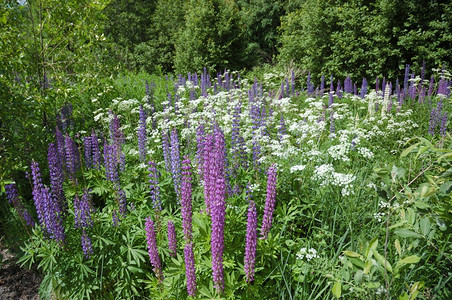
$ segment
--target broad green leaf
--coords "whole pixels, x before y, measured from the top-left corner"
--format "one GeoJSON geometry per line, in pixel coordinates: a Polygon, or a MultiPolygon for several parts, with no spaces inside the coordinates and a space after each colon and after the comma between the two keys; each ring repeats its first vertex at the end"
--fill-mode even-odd
{"type": "Polygon", "coordinates": [[[336,281],[333,286],[332,288],[332,292],[335,297],[339,299],[341,296],[341,283],[337,281],[336,281]]]}
{"type": "Polygon", "coordinates": [[[422,235],[427,236],[430,231],[431,225],[429,219],[426,217],[425,217],[420,220],[420,227],[422,235]]]}
{"type": "Polygon", "coordinates": [[[401,237],[406,238],[418,238],[422,237],[421,235],[417,233],[407,229],[397,229],[393,232],[395,232],[395,234],[401,237]]]}
{"type": "Polygon", "coordinates": [[[374,256],[378,262],[390,272],[392,273],[392,267],[390,263],[379,253],[375,250],[372,250],[374,256]]]}
{"type": "Polygon", "coordinates": [[[365,266],[363,272],[364,270],[364,274],[368,274],[369,273],[372,266],[372,262],[370,259],[365,262],[365,266]]]}
{"type": "Polygon", "coordinates": [[[407,257],[397,262],[396,267],[394,268],[399,269],[405,265],[410,264],[418,263],[420,261],[420,257],[416,256],[417,255],[414,255],[407,257]]]}

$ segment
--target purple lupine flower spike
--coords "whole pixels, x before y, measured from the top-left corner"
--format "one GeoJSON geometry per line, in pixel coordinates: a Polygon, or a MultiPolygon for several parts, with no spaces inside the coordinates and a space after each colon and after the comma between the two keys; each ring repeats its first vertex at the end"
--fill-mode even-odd
{"type": "Polygon", "coordinates": [[[91,241],[84,228],[83,230],[81,240],[82,250],[85,255],[85,257],[89,259],[92,256],[93,252],[91,241]]]}
{"type": "Polygon", "coordinates": [[[101,163],[102,158],[99,146],[98,138],[94,130],[93,128],[91,137],[92,153],[92,158],[93,168],[98,169],[100,169],[102,161],[101,163]]]}
{"type": "Polygon", "coordinates": [[[151,200],[152,200],[154,209],[157,210],[161,211],[162,210],[162,206],[160,196],[160,191],[158,179],[159,177],[159,173],[157,170],[155,162],[151,161],[148,162],[149,166],[149,177],[151,200]]]}
{"type": "Polygon", "coordinates": [[[254,277],[255,269],[254,270],[255,262],[256,251],[257,239],[257,213],[255,203],[251,200],[249,204],[247,219],[246,243],[245,250],[244,266],[245,270],[245,279],[247,283],[254,281],[254,277]]]}
{"type": "Polygon", "coordinates": [[[89,137],[84,137],[84,143],[85,163],[86,168],[88,169],[93,167],[92,154],[92,141],[91,136],[87,136],[89,137]]]}
{"type": "Polygon", "coordinates": [[[24,221],[25,221],[28,226],[33,227],[34,227],[35,224],[30,214],[26,208],[24,208],[22,203],[19,197],[17,189],[15,184],[8,184],[6,185],[5,186],[5,191],[7,195],[8,201],[11,204],[13,204],[20,218],[24,221]]]}
{"type": "Polygon", "coordinates": [[[225,206],[226,186],[224,170],[224,136],[220,129],[216,125],[214,136],[215,145],[214,158],[212,162],[214,166],[213,175],[214,173],[213,183],[214,187],[210,202],[212,227],[211,234],[211,243],[212,265],[213,279],[215,287],[220,294],[224,289],[223,257],[224,247],[224,236],[225,214],[225,206]]]}
{"type": "Polygon", "coordinates": [[[153,269],[159,282],[163,282],[163,274],[162,272],[160,259],[158,253],[157,247],[156,236],[154,225],[154,223],[150,217],[149,216],[146,220],[145,226],[146,234],[147,245],[150,261],[153,267],[153,269]]]}
{"type": "Polygon", "coordinates": [[[66,200],[63,189],[64,175],[62,161],[60,161],[58,153],[57,145],[50,142],[48,150],[48,161],[49,169],[50,181],[52,192],[55,198],[62,209],[66,211],[67,205],[66,200]]]}
{"type": "Polygon", "coordinates": [[[264,213],[261,230],[261,239],[266,239],[270,230],[272,223],[272,217],[275,205],[276,194],[276,190],[277,170],[275,165],[273,165],[268,169],[267,192],[266,200],[265,204],[264,213]]]}
{"type": "Polygon", "coordinates": [[[33,161],[31,167],[33,182],[33,197],[39,220],[41,226],[49,237],[61,244],[65,240],[64,228],[62,224],[62,215],[60,207],[48,188],[43,185],[41,177],[41,174],[38,163],[33,161]]]}
{"type": "Polygon", "coordinates": [[[195,297],[196,295],[196,283],[195,264],[194,257],[193,244],[194,243],[190,242],[185,245],[184,250],[185,264],[185,268],[187,284],[187,291],[190,296],[195,297]]]}
{"type": "Polygon", "coordinates": [[[139,122],[138,135],[138,140],[139,156],[140,160],[144,162],[146,159],[146,144],[147,140],[146,123],[146,116],[145,111],[142,104],[140,104],[139,122]]]}
{"type": "Polygon", "coordinates": [[[168,244],[169,252],[170,256],[175,257],[176,257],[177,251],[177,247],[176,232],[174,224],[172,221],[168,221],[167,225],[168,233],[167,231],[168,239],[168,244]]]}
{"type": "Polygon", "coordinates": [[[181,202],[181,206],[182,224],[185,241],[190,243],[192,235],[192,199],[191,172],[190,159],[186,155],[182,164],[182,173],[181,202]]]}
{"type": "Polygon", "coordinates": [[[440,135],[444,137],[446,136],[447,122],[447,112],[444,112],[444,113],[441,118],[440,135]]]}
{"type": "Polygon", "coordinates": [[[171,172],[173,180],[175,192],[179,199],[180,197],[180,191],[181,185],[180,181],[181,173],[180,158],[179,145],[179,141],[176,128],[175,130],[174,128],[171,133],[171,139],[170,137],[171,143],[171,172]]]}

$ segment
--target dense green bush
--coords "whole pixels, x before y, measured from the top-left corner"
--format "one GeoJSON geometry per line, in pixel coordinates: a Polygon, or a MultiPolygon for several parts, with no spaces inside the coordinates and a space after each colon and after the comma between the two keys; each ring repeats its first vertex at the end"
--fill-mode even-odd
{"type": "Polygon", "coordinates": [[[397,1],[393,2],[383,1],[332,1],[316,0],[306,2],[301,9],[288,13],[283,19],[281,27],[281,37],[280,60],[287,62],[292,60],[297,64],[315,74],[328,73],[340,77],[351,75],[355,80],[359,80],[363,77],[372,78],[385,75],[390,78],[401,77],[405,64],[410,63],[419,70],[423,60],[430,66],[450,65],[452,54],[452,42],[450,12],[452,6],[450,1],[431,1],[426,4],[422,1],[397,1]]]}

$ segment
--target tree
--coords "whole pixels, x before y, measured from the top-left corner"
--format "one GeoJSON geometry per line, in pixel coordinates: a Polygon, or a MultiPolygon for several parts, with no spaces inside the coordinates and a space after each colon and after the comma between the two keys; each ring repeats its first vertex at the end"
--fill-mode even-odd
{"type": "Polygon", "coordinates": [[[243,24],[240,17],[238,8],[234,1],[218,0],[192,0],[187,4],[186,13],[186,21],[184,29],[182,30],[176,43],[175,67],[178,72],[184,73],[192,71],[201,71],[205,66],[210,71],[219,71],[225,69],[241,69],[252,65],[252,59],[251,54],[245,34],[243,24]]]}

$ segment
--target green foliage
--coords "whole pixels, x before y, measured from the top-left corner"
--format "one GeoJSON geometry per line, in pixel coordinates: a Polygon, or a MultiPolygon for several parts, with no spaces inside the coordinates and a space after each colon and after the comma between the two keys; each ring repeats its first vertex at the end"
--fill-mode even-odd
{"type": "Polygon", "coordinates": [[[413,62],[413,66],[419,70],[423,61],[432,66],[449,65],[451,61],[451,29],[450,10],[451,5],[434,1],[430,2],[426,5],[421,1],[397,1],[393,2],[383,1],[333,1],[317,0],[305,2],[302,9],[290,12],[283,19],[281,26],[281,36],[280,61],[292,61],[315,74],[333,74],[339,77],[350,75],[355,79],[359,80],[363,77],[372,78],[385,75],[391,78],[401,76],[405,64],[413,62]]]}
{"type": "Polygon", "coordinates": [[[225,69],[237,70],[249,66],[252,58],[248,56],[248,45],[237,5],[233,1],[217,0],[193,0],[186,4],[186,23],[176,43],[176,52],[174,60],[175,67],[178,72],[184,74],[188,72],[201,71],[205,66],[209,72],[214,71],[221,71],[225,69]]]}

